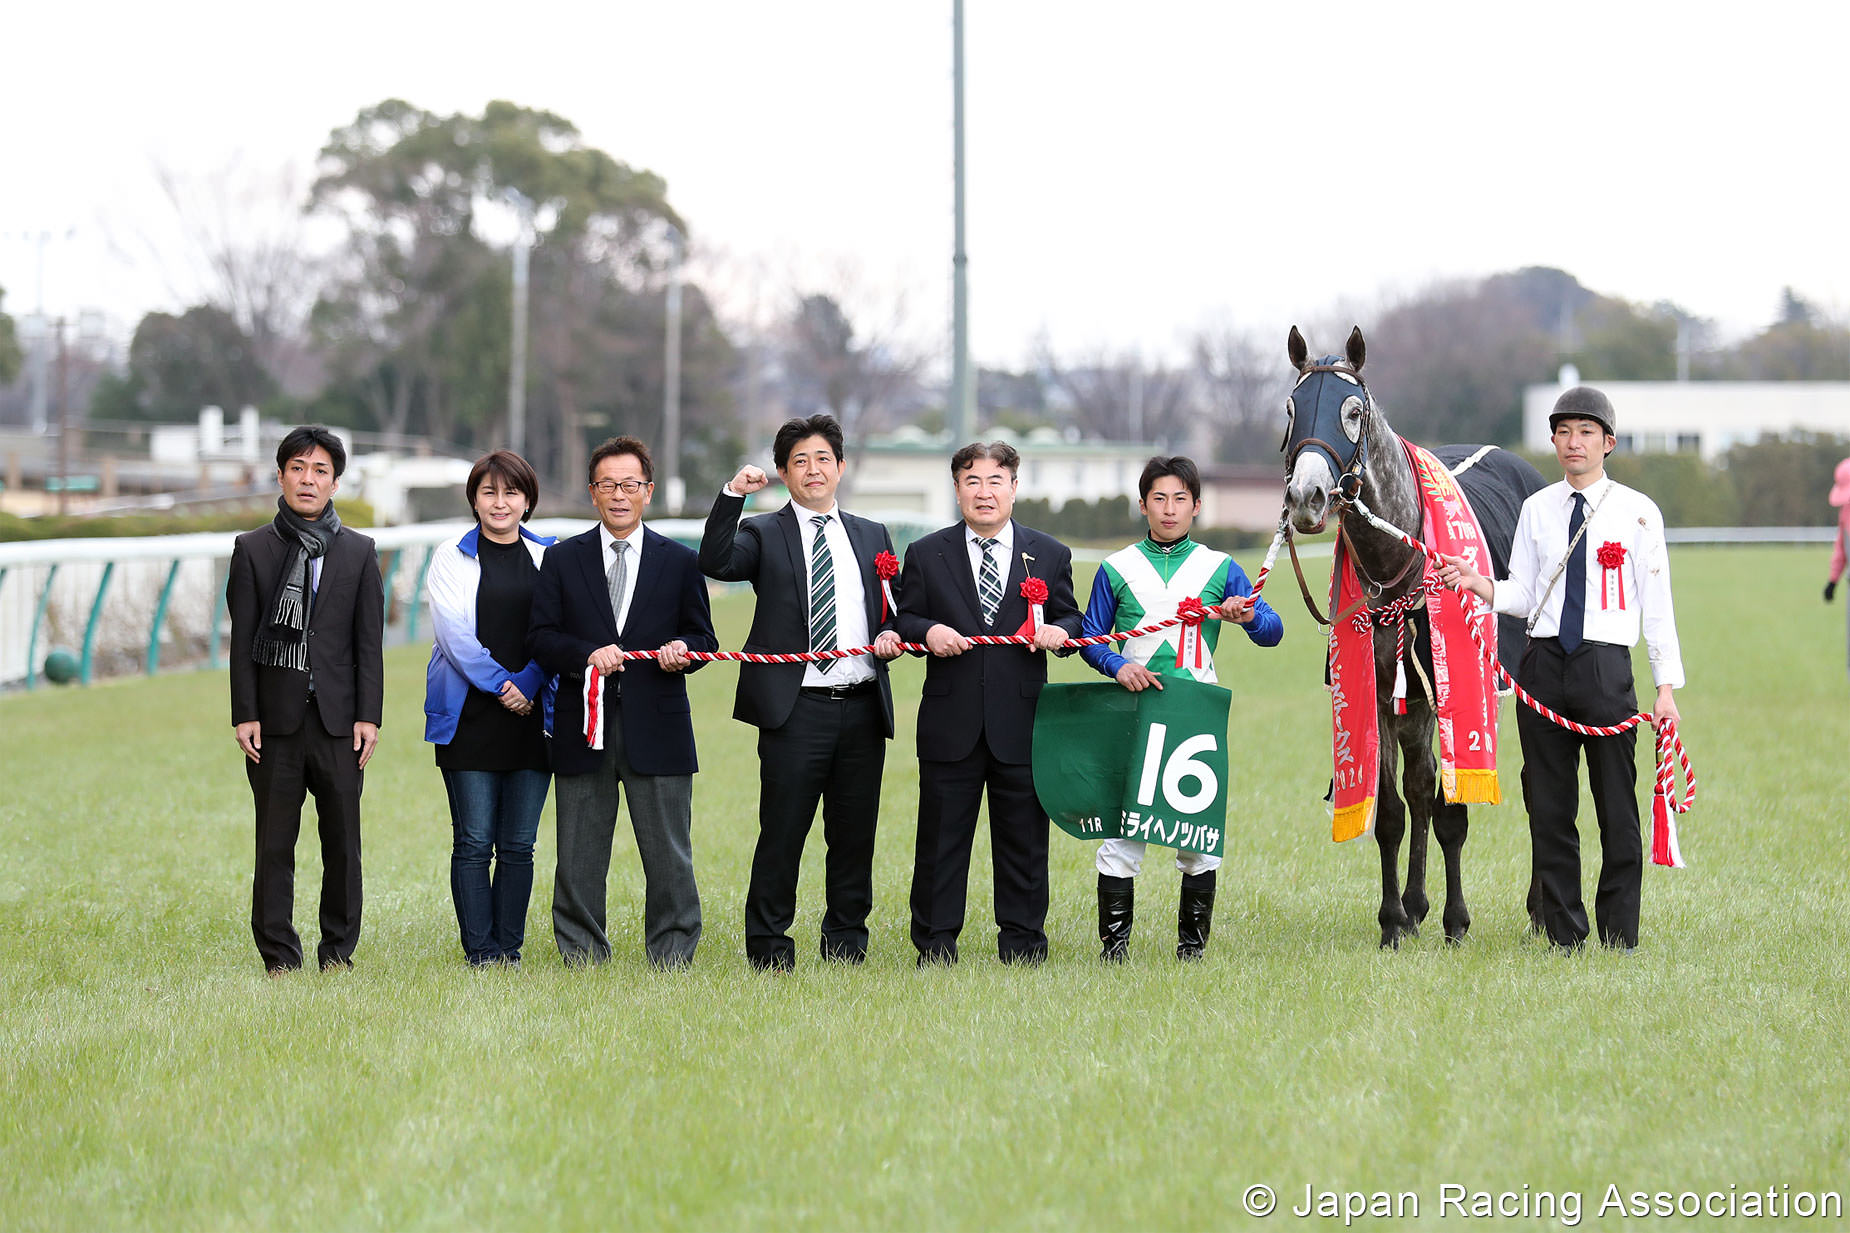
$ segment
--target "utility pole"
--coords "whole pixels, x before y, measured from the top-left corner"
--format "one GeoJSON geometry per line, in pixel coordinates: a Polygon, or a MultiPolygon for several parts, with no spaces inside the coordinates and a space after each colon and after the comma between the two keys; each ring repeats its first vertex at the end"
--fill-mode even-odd
{"type": "Polygon", "coordinates": [[[57,377],[58,467],[59,473],[58,512],[60,516],[67,514],[70,480],[69,425],[67,389],[68,358],[65,337],[65,322],[62,316],[56,321],[57,377]]]}
{"type": "Polygon", "coordinates": [[[967,440],[974,427],[975,393],[970,367],[968,313],[968,283],[965,210],[964,13],[963,0],[953,0],[954,180],[953,325],[953,373],[947,419],[954,447],[967,440]]]}
{"type": "Polygon", "coordinates": [[[681,413],[680,406],[683,238],[677,229],[670,227],[670,237],[672,248],[666,293],[665,324],[663,435],[664,486],[669,512],[678,513],[684,502],[684,485],[680,472],[681,413]]]}
{"type": "Polygon", "coordinates": [[[1140,347],[1133,354],[1129,379],[1129,399],[1130,441],[1141,443],[1144,439],[1144,379],[1140,347]]]}
{"type": "Polygon", "coordinates": [[[511,347],[508,398],[508,437],[510,450],[524,456],[526,424],[526,369],[528,342],[529,290],[530,253],[534,237],[534,203],[516,190],[508,190],[518,215],[519,227],[512,254],[512,302],[511,347]]]}

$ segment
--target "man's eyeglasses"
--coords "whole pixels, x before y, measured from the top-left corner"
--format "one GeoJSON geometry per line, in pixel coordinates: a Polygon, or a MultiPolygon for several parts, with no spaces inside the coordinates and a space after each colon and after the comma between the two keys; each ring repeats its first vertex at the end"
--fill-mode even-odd
{"type": "Polygon", "coordinates": [[[627,479],[620,481],[606,479],[591,483],[590,488],[599,496],[609,496],[620,489],[626,496],[636,496],[652,484],[645,481],[634,479],[627,479]]]}

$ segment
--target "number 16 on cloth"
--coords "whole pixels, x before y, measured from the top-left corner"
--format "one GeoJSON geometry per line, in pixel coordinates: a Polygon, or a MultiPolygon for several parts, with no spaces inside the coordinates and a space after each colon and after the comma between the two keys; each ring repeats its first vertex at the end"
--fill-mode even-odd
{"type": "Polygon", "coordinates": [[[1232,694],[1222,687],[1165,677],[1164,688],[1133,693],[1111,683],[1045,686],[1037,704],[1032,755],[1036,793],[1055,824],[1080,839],[1124,838],[1218,856],[1223,854],[1227,799],[1227,729],[1232,694]]]}

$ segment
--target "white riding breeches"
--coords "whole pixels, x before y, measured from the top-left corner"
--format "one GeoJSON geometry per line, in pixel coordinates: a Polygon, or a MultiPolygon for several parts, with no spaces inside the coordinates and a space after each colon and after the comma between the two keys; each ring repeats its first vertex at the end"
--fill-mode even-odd
{"type": "MultiPolygon", "coordinates": [[[[1142,841],[1117,838],[1103,840],[1099,847],[1096,859],[1097,872],[1106,876],[1135,878],[1140,871],[1147,844],[1142,841]]],[[[1180,849],[1176,849],[1176,866],[1183,875],[1194,875],[1217,870],[1223,858],[1180,849]]]]}

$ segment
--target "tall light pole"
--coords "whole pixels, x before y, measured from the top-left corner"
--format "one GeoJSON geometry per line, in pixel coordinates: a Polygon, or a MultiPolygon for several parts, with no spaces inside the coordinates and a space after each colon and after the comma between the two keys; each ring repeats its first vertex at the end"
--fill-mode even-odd
{"type": "Polygon", "coordinates": [[[681,429],[680,406],[683,238],[677,228],[670,227],[671,255],[665,301],[665,326],[663,436],[664,487],[669,511],[678,513],[684,501],[684,487],[679,464],[681,429]]]}
{"type": "Polygon", "coordinates": [[[528,338],[530,252],[534,238],[535,204],[523,194],[510,188],[508,195],[517,213],[519,230],[514,243],[512,258],[512,301],[511,346],[508,397],[508,447],[517,454],[525,454],[526,408],[525,392],[528,338]]]}
{"type": "Polygon", "coordinates": [[[963,0],[953,0],[954,180],[953,325],[953,372],[947,420],[954,445],[965,441],[975,425],[975,392],[970,365],[968,327],[968,286],[965,213],[965,194],[964,33],[963,0]]]}

